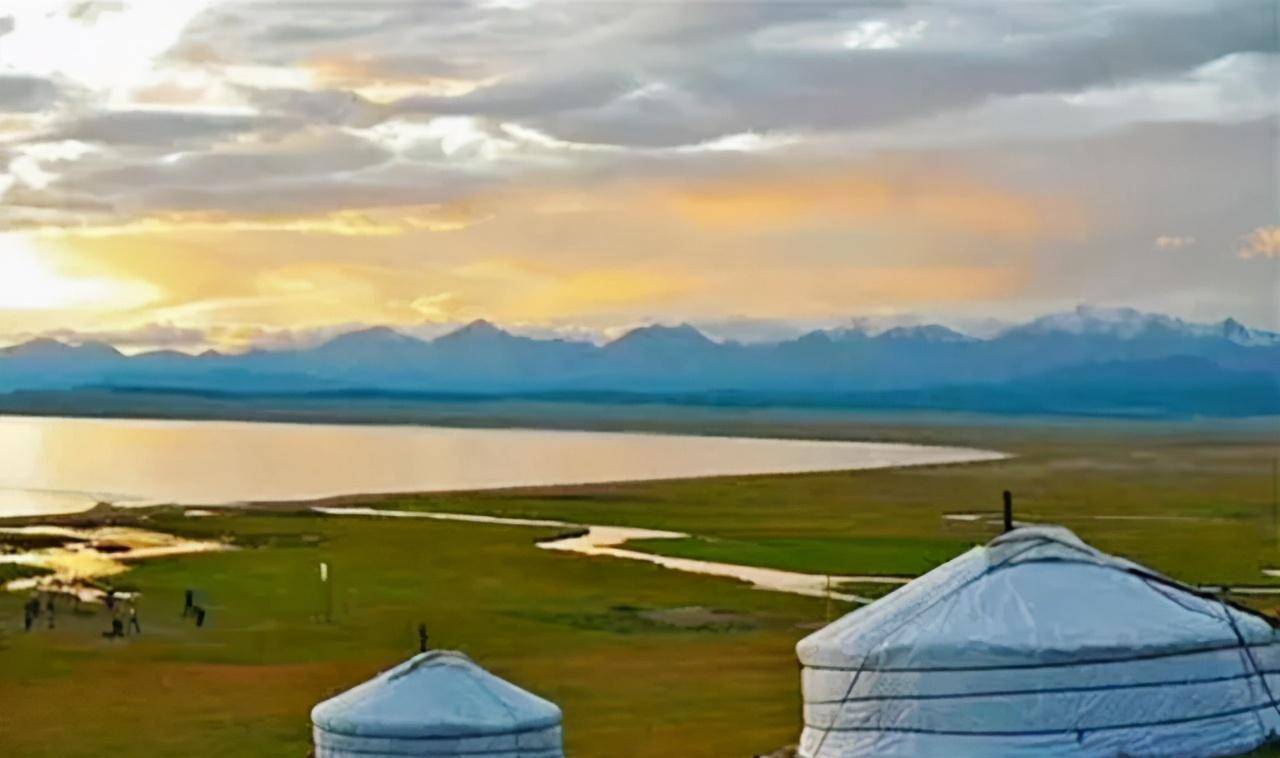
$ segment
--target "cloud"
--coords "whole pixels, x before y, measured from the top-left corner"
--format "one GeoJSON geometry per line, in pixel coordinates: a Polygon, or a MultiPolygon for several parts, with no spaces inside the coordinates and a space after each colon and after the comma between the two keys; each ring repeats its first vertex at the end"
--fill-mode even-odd
{"type": "Polygon", "coordinates": [[[1239,257],[1245,259],[1273,259],[1280,258],[1280,226],[1272,225],[1257,228],[1240,238],[1240,245],[1237,250],[1239,257]]]}
{"type": "MultiPolygon", "coordinates": [[[[1012,6],[995,0],[962,3],[258,3],[109,4],[15,13],[0,56],[0,225],[79,254],[103,271],[158,284],[165,299],[93,329],[153,322],[200,328],[317,329],[334,322],[408,323],[478,314],[569,329],[686,318],[712,322],[730,315],[809,319],[938,300],[990,307],[998,317],[1032,302],[1149,298],[1195,287],[1240,318],[1274,322],[1273,282],[1201,255],[1132,256],[1143,248],[1226,248],[1276,208],[1273,85],[1279,65],[1271,6],[1264,0],[1199,0],[1130,4],[1100,1],[1012,6]]],[[[29,314],[0,313],[0,326],[35,323],[29,314]]],[[[51,311],[36,326],[59,326],[51,311]]]]}
{"type": "Polygon", "coordinates": [[[159,349],[175,349],[188,351],[206,348],[211,343],[203,330],[164,323],[147,323],[133,328],[96,331],[89,330],[85,331],[67,328],[52,329],[36,332],[22,332],[5,335],[5,341],[12,343],[23,342],[38,338],[53,339],[69,344],[77,345],[92,342],[101,342],[110,344],[125,352],[159,349]]]}
{"type": "Polygon", "coordinates": [[[369,326],[361,322],[346,322],[305,328],[270,328],[252,324],[215,325],[207,330],[206,341],[220,351],[241,352],[252,350],[298,350],[313,347],[341,334],[369,326]]]}
{"type": "Polygon", "coordinates": [[[88,185],[121,186],[146,190],[184,187],[248,189],[283,180],[325,178],[336,174],[345,175],[378,166],[389,159],[390,153],[366,140],[336,130],[318,129],[295,132],[269,140],[252,140],[212,146],[206,149],[171,153],[161,160],[148,160],[86,174],[79,178],[88,185]]]}
{"type": "Polygon", "coordinates": [[[80,226],[37,226],[29,230],[50,238],[84,238],[145,235],[168,235],[206,232],[221,233],[268,232],[335,235],[353,237],[402,235],[414,231],[448,232],[463,229],[482,220],[463,209],[437,206],[385,207],[369,210],[344,210],[307,216],[263,215],[231,215],[220,213],[172,213],[115,223],[88,224],[80,226]]]}
{"type": "Polygon", "coordinates": [[[1197,238],[1190,236],[1159,236],[1154,240],[1154,244],[1157,248],[1165,250],[1171,250],[1178,249],[1195,244],[1197,238]]]}
{"type": "Polygon", "coordinates": [[[457,295],[452,292],[441,292],[433,294],[416,297],[408,304],[411,309],[421,314],[424,319],[435,322],[446,320],[452,315],[453,306],[457,300],[457,295]]]}
{"type": "Polygon", "coordinates": [[[175,62],[244,61],[307,72],[317,89],[337,89],[370,101],[387,102],[388,113],[473,116],[515,121],[568,141],[646,147],[689,145],[747,131],[821,131],[871,127],[967,108],[996,99],[1042,94],[1055,96],[1172,76],[1235,53],[1275,52],[1269,6],[1254,0],[1215,3],[1192,1],[1175,7],[1082,3],[1066,9],[1042,5],[1013,14],[996,1],[957,5],[886,5],[701,3],[695,8],[673,4],[535,4],[517,12],[476,4],[393,4],[359,8],[327,4],[309,8],[305,21],[292,8],[217,6],[195,19],[170,55],[175,62]]]}
{"type": "Polygon", "coordinates": [[[888,224],[907,223],[978,236],[1030,240],[1061,224],[1063,213],[1051,214],[1028,197],[953,178],[877,167],[863,167],[844,173],[819,172],[787,176],[765,175],[724,178],[665,191],[665,198],[676,212],[700,224],[749,230],[780,229],[812,223],[888,224]]]}
{"type": "MultiPolygon", "coordinates": [[[[654,146],[693,143],[748,129],[821,131],[871,128],[948,111],[961,111],[988,101],[1037,94],[1064,95],[1088,89],[1169,76],[1237,52],[1273,52],[1275,44],[1269,12],[1259,3],[1239,2],[1229,7],[1194,4],[1177,12],[1160,12],[1152,7],[1093,7],[1079,14],[1042,5],[1015,18],[993,6],[908,6],[898,12],[879,6],[849,6],[836,15],[829,7],[789,4],[793,19],[761,18],[757,27],[741,37],[653,34],[622,48],[642,62],[618,68],[636,80],[625,95],[613,87],[574,86],[575,95],[594,93],[594,103],[577,102],[569,109],[558,103],[533,113],[517,109],[519,88],[542,94],[544,86],[532,78],[506,83],[501,101],[485,90],[451,101],[454,111],[476,104],[488,113],[531,120],[531,125],[562,138],[578,141],[654,146]],[[918,44],[904,38],[895,49],[848,49],[843,43],[851,32],[872,27],[879,29],[922,29],[918,44]],[[759,42],[760,35],[803,24],[837,40],[837,44],[766,45],[759,42]],[[680,44],[678,57],[666,46],[680,44]]],[[[589,69],[594,82],[608,83],[609,63],[589,69]]],[[[1136,112],[1129,115],[1130,124],[1143,118],[1136,112]]]]}
{"type": "MultiPolygon", "coordinates": [[[[846,159],[887,138],[867,133],[868,128],[906,135],[922,150],[953,142],[955,120],[969,109],[994,109],[970,138],[988,140],[1038,124],[1072,123],[1076,111],[1107,110],[1107,128],[1123,126],[1151,113],[1150,103],[1107,100],[1111,90],[1144,93],[1153,79],[1183,76],[1216,60],[1274,49],[1260,4],[1246,0],[1215,5],[1192,0],[1179,7],[1089,5],[1077,11],[1041,6],[1016,14],[993,13],[998,4],[974,6],[704,3],[695,7],[572,4],[509,10],[477,4],[410,4],[290,6],[216,4],[163,14],[100,12],[53,29],[76,39],[162,21],[140,51],[129,51],[131,85],[58,117],[41,138],[91,141],[105,151],[51,179],[50,196],[72,191],[111,203],[123,221],[167,211],[317,213],[382,203],[397,205],[444,202],[471,195],[485,184],[536,181],[552,171],[587,182],[609,174],[655,171],[677,176],[716,171],[708,153],[735,172],[734,160],[769,153],[846,159]],[[944,119],[942,126],[899,128],[920,119],[944,119]],[[1016,100],[1024,110],[1007,117],[999,109],[1016,100]]],[[[1266,100],[1232,88],[1239,77],[1262,77],[1270,68],[1250,63],[1195,75],[1213,114],[1232,112],[1224,98],[1257,104],[1266,100]]],[[[1186,93],[1175,93],[1156,111],[1174,119],[1186,93]]],[[[44,27],[26,19],[28,37],[44,27]]],[[[39,62],[31,48],[20,61],[39,62]]]]}
{"type": "Polygon", "coordinates": [[[154,145],[169,148],[191,142],[205,142],[246,132],[263,125],[261,119],[248,115],[205,113],[182,111],[131,110],[127,111],[106,111],[76,118],[64,125],[47,138],[58,140],[73,140],[129,146],[154,145]]]}
{"type": "Polygon", "coordinates": [[[272,88],[240,86],[238,91],[249,105],[261,111],[281,117],[293,118],[307,124],[327,124],[357,127],[370,127],[386,119],[386,109],[354,92],[341,89],[308,89],[276,87],[272,88]]]}
{"type": "Polygon", "coordinates": [[[62,91],[54,82],[46,78],[22,75],[0,74],[0,112],[21,113],[37,112],[52,107],[62,97],[62,91]]]}

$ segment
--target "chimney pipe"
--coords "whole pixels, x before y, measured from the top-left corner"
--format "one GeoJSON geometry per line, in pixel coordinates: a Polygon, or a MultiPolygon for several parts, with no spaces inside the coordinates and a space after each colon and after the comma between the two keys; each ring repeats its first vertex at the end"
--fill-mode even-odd
{"type": "Polygon", "coordinates": [[[1003,512],[1004,532],[1010,532],[1013,528],[1013,515],[1012,494],[1008,489],[1003,492],[1003,512]]]}

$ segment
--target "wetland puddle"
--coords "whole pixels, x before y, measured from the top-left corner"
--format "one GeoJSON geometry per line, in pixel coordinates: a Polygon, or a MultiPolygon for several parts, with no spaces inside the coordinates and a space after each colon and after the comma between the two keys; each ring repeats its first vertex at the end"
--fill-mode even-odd
{"type": "Polygon", "coordinates": [[[50,543],[46,546],[0,554],[0,564],[11,564],[43,569],[51,573],[11,580],[2,587],[11,591],[42,590],[73,595],[84,601],[100,601],[106,593],[95,584],[98,580],[125,572],[130,562],[155,558],[234,549],[222,542],[188,540],[164,533],[128,527],[104,527],[83,529],[52,526],[30,526],[13,528],[0,528],[0,543],[5,536],[50,543]]]}

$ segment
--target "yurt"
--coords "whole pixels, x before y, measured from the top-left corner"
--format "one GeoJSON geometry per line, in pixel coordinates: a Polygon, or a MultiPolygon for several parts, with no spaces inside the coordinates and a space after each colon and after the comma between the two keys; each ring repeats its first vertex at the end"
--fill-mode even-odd
{"type": "Polygon", "coordinates": [[[416,756],[448,757],[563,758],[561,726],[562,714],[557,706],[485,671],[460,652],[432,651],[421,654],[353,688],[317,705],[312,711],[315,758],[368,758],[416,756]]]}
{"type": "Polygon", "coordinates": [[[802,670],[804,725],[798,753],[805,758],[848,756],[1219,756],[1247,752],[1276,737],[1280,724],[1280,644],[1266,617],[1240,609],[1123,559],[1096,550],[1062,527],[1017,528],[959,557],[801,640],[796,647],[802,670]]]}

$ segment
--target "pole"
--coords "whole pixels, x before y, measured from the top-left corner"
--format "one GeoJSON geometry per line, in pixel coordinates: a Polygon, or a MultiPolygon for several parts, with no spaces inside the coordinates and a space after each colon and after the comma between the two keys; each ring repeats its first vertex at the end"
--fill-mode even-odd
{"type": "Polygon", "coordinates": [[[325,607],[324,616],[326,623],[332,623],[332,586],[329,575],[329,567],[327,562],[323,561],[319,563],[319,574],[324,594],[324,599],[325,607]]]}
{"type": "Polygon", "coordinates": [[[825,617],[825,622],[829,624],[831,620],[831,577],[828,573],[826,577],[826,594],[825,617]]]}
{"type": "Polygon", "coordinates": [[[1003,492],[1003,531],[1006,533],[1013,529],[1013,515],[1012,494],[1008,489],[1003,492]]]}

